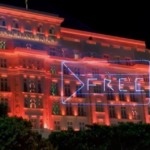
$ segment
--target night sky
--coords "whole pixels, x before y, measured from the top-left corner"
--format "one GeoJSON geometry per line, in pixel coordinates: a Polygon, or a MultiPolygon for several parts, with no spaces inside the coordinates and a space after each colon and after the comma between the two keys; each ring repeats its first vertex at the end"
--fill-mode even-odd
{"type": "MultiPolygon", "coordinates": [[[[93,0],[89,1],[83,0],[28,0],[29,5],[29,9],[31,9],[45,12],[58,14],[60,17],[64,17],[65,19],[65,23],[64,21],[63,26],[67,27],[80,29],[105,34],[112,35],[129,38],[135,39],[142,40],[146,41],[146,44],[149,49],[150,47],[150,10],[149,5],[143,2],[139,2],[129,3],[127,1],[123,2],[123,0],[122,0],[118,3],[119,2],[111,2],[107,0],[93,0]],[[84,1],[84,5],[80,3],[84,1]]],[[[24,7],[25,9],[25,0],[0,0],[0,3],[3,4],[15,6],[20,7],[24,7]]]]}

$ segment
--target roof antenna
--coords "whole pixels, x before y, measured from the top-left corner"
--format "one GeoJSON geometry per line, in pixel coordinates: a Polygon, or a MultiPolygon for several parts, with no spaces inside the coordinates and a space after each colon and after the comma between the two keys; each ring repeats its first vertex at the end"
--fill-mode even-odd
{"type": "Polygon", "coordinates": [[[26,10],[28,10],[28,0],[25,0],[26,10]]]}

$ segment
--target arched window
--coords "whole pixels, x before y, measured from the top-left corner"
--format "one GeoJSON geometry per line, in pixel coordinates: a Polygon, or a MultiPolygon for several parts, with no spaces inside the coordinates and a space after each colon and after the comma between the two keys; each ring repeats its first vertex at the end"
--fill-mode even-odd
{"type": "Polygon", "coordinates": [[[42,33],[43,32],[43,28],[42,25],[38,25],[37,30],[37,32],[42,33]]]}
{"type": "Polygon", "coordinates": [[[16,29],[20,28],[19,27],[19,24],[17,20],[13,20],[13,24],[12,27],[16,29]]]}
{"type": "Polygon", "coordinates": [[[0,26],[6,26],[6,20],[4,18],[0,18],[0,26]]]}

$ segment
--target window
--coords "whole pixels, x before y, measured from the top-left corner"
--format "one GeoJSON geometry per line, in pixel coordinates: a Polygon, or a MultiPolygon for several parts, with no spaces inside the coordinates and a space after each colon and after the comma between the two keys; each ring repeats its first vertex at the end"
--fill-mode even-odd
{"type": "Polygon", "coordinates": [[[148,75],[145,75],[143,76],[144,82],[149,82],[149,76],[148,75]]]}
{"type": "Polygon", "coordinates": [[[7,104],[8,106],[8,99],[6,98],[0,97],[0,103],[7,104]]]}
{"type": "Polygon", "coordinates": [[[132,118],[136,120],[137,119],[139,119],[138,112],[137,113],[137,109],[134,105],[134,107],[132,107],[132,118]]]}
{"type": "Polygon", "coordinates": [[[103,106],[102,102],[96,102],[96,112],[104,112],[104,104],[103,106]]]}
{"type": "Polygon", "coordinates": [[[27,108],[35,108],[33,109],[38,108],[36,109],[40,108],[43,108],[42,99],[43,98],[37,97],[25,97],[24,102],[24,107],[27,108]]]}
{"type": "Polygon", "coordinates": [[[8,112],[10,112],[9,101],[8,103],[8,98],[4,97],[0,97],[0,103],[4,103],[3,104],[8,106],[8,112]]]}
{"type": "Polygon", "coordinates": [[[57,54],[57,49],[54,47],[50,47],[49,51],[49,55],[54,56],[58,55],[57,54]]]}
{"type": "Polygon", "coordinates": [[[19,27],[18,21],[14,20],[13,21],[13,25],[12,26],[13,28],[18,29],[19,27]]]}
{"type": "Polygon", "coordinates": [[[145,91],[146,95],[145,96],[146,98],[150,98],[150,95],[149,90],[147,90],[145,91]]]}
{"type": "Polygon", "coordinates": [[[72,122],[67,122],[68,131],[69,130],[73,130],[73,126],[72,122]]]}
{"type": "Polygon", "coordinates": [[[37,32],[42,33],[43,32],[42,27],[42,25],[39,25],[37,28],[37,32]]]}
{"type": "Polygon", "coordinates": [[[67,67],[65,65],[63,68],[63,72],[65,75],[69,75],[69,71],[67,67]]]}
{"type": "Polygon", "coordinates": [[[25,89],[22,91],[27,92],[28,92],[27,83],[28,85],[27,80],[28,79],[24,79],[23,88],[25,89]]]}
{"type": "Polygon", "coordinates": [[[134,91],[131,91],[130,94],[130,101],[135,102],[137,101],[135,95],[134,91]]]}
{"type": "Polygon", "coordinates": [[[60,115],[60,106],[58,102],[54,102],[56,103],[53,103],[52,108],[52,114],[55,115],[60,115]]]}
{"type": "Polygon", "coordinates": [[[109,106],[109,114],[110,118],[116,118],[116,116],[115,107],[113,106],[109,106]]]}
{"type": "Polygon", "coordinates": [[[54,26],[53,28],[52,26],[49,30],[49,34],[54,34],[55,32],[54,26]]]}
{"type": "Polygon", "coordinates": [[[123,92],[120,92],[119,95],[119,100],[121,101],[125,101],[125,96],[123,92]]]}
{"type": "Polygon", "coordinates": [[[42,93],[42,87],[41,80],[34,78],[36,79],[24,78],[23,81],[23,90],[24,92],[37,93],[42,93]]]}
{"type": "Polygon", "coordinates": [[[38,61],[36,62],[37,70],[40,70],[41,68],[41,63],[38,61]]]}
{"type": "Polygon", "coordinates": [[[121,118],[123,119],[127,119],[126,107],[121,107],[121,118]]]}
{"type": "Polygon", "coordinates": [[[118,64],[122,63],[120,61],[120,56],[116,56],[114,59],[114,63],[118,64]]]}
{"type": "Polygon", "coordinates": [[[54,121],[55,130],[60,130],[60,121],[54,121]]]}
{"type": "Polygon", "coordinates": [[[43,119],[40,119],[39,126],[41,130],[43,127],[43,119]]]}
{"type": "Polygon", "coordinates": [[[37,86],[37,90],[39,91],[36,92],[41,93],[42,93],[41,82],[42,81],[38,80],[37,86]]]}
{"type": "Polygon", "coordinates": [[[30,22],[27,22],[25,25],[25,30],[31,31],[32,30],[30,22]]]}
{"type": "Polygon", "coordinates": [[[97,93],[102,93],[102,85],[97,85],[93,87],[94,89],[94,91],[92,92],[97,93]]]}
{"type": "Polygon", "coordinates": [[[103,56],[104,59],[109,60],[109,55],[105,54],[103,56]]]}
{"type": "Polygon", "coordinates": [[[30,80],[29,83],[29,92],[34,93],[36,92],[36,85],[34,80],[30,80]]]}
{"type": "Polygon", "coordinates": [[[79,68],[75,68],[74,71],[74,72],[78,77],[80,74],[80,69],[79,68]]]}
{"type": "Polygon", "coordinates": [[[59,95],[58,88],[58,83],[52,82],[51,85],[50,94],[53,96],[58,96],[59,95]]]}
{"type": "Polygon", "coordinates": [[[38,121],[36,117],[34,118],[33,116],[30,120],[30,121],[32,125],[33,130],[34,129],[38,128],[38,122],[37,124],[38,121]]]}
{"type": "Polygon", "coordinates": [[[78,85],[76,86],[76,97],[83,97],[82,89],[80,89],[81,88],[81,85],[78,85]],[[80,89],[80,90],[79,89],[80,89]]]}
{"type": "Polygon", "coordinates": [[[132,65],[132,62],[130,58],[125,58],[125,64],[129,66],[132,65]]]}
{"type": "Polygon", "coordinates": [[[86,106],[82,104],[78,104],[78,116],[86,116],[85,108],[86,106]]]}
{"type": "Polygon", "coordinates": [[[6,78],[0,78],[0,91],[7,91],[5,92],[9,91],[8,83],[8,79],[6,78]]]}
{"type": "Polygon", "coordinates": [[[0,26],[6,26],[6,22],[4,18],[0,18],[0,26]]]}
{"type": "Polygon", "coordinates": [[[71,103],[67,103],[66,106],[66,115],[68,115],[72,116],[73,115],[72,111],[72,107],[71,103]]]}
{"type": "Polygon", "coordinates": [[[94,77],[100,76],[99,75],[99,71],[96,67],[95,69],[92,69],[93,78],[94,77]]]}
{"type": "Polygon", "coordinates": [[[82,132],[85,128],[85,123],[83,122],[79,122],[79,127],[82,132]]]}
{"type": "Polygon", "coordinates": [[[107,95],[106,93],[107,97],[107,100],[114,100],[114,95],[112,90],[111,89],[107,89],[107,95]]]}
{"type": "Polygon", "coordinates": [[[0,58],[0,67],[3,68],[7,68],[7,59],[0,58]]]}
{"type": "Polygon", "coordinates": [[[65,90],[64,93],[65,96],[70,96],[71,94],[70,88],[70,84],[65,84],[64,89],[65,90]]]}
{"type": "Polygon", "coordinates": [[[6,42],[5,41],[1,41],[0,39],[0,49],[6,49],[6,42]]]}
{"type": "Polygon", "coordinates": [[[56,66],[55,65],[51,65],[50,68],[50,73],[54,75],[55,73],[56,75],[56,66]]]}

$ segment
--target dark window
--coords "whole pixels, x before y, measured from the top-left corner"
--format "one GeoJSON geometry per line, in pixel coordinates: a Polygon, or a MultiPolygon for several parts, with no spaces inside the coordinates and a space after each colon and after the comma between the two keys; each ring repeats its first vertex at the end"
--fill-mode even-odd
{"type": "Polygon", "coordinates": [[[0,78],[0,91],[9,91],[8,83],[8,79],[6,78],[0,78]]]}
{"type": "Polygon", "coordinates": [[[72,122],[67,122],[68,131],[69,130],[73,130],[73,126],[72,122]]]}
{"type": "Polygon", "coordinates": [[[77,85],[76,88],[76,97],[84,97],[82,91],[83,90],[79,88],[81,88],[81,85],[77,85]],[[79,89],[80,89],[80,90],[79,91],[79,89]]]}
{"type": "Polygon", "coordinates": [[[109,106],[109,114],[110,118],[116,118],[116,116],[115,107],[113,106],[109,106]]]}
{"type": "Polygon", "coordinates": [[[114,94],[112,90],[111,89],[107,89],[107,95],[106,93],[107,97],[107,100],[114,100],[115,98],[114,99],[114,94]]]}
{"type": "Polygon", "coordinates": [[[66,115],[73,115],[72,108],[72,107],[71,103],[67,103],[66,106],[66,115]]]}
{"type": "Polygon", "coordinates": [[[125,101],[125,96],[123,92],[120,92],[119,95],[119,100],[121,101],[125,101]]]}
{"type": "Polygon", "coordinates": [[[55,130],[60,130],[60,121],[54,121],[55,130]]]}
{"type": "Polygon", "coordinates": [[[41,85],[41,81],[38,81],[38,86],[37,84],[38,89],[38,93],[42,93],[41,85]]]}
{"type": "Polygon", "coordinates": [[[27,83],[27,79],[24,79],[24,85],[23,83],[24,88],[24,92],[28,92],[27,83]]]}
{"type": "Polygon", "coordinates": [[[78,104],[78,116],[85,116],[86,115],[85,108],[86,106],[82,104],[78,104]]]}
{"type": "Polygon", "coordinates": [[[137,94],[133,91],[131,91],[130,94],[130,101],[135,102],[137,101],[136,98],[135,94],[137,94]]]}
{"type": "Polygon", "coordinates": [[[129,66],[132,65],[132,62],[130,58],[126,58],[125,60],[125,64],[129,66]]]}
{"type": "Polygon", "coordinates": [[[75,68],[74,71],[74,72],[78,77],[80,74],[80,69],[79,68],[75,68]]]}
{"type": "Polygon", "coordinates": [[[19,26],[18,22],[14,20],[13,23],[13,28],[18,29],[19,27],[19,26]]]}
{"type": "Polygon", "coordinates": [[[4,18],[0,18],[0,26],[6,26],[6,22],[4,18]]]}
{"type": "Polygon", "coordinates": [[[53,28],[52,26],[49,30],[49,34],[54,34],[55,32],[54,26],[53,28]]]}
{"type": "Polygon", "coordinates": [[[79,127],[81,131],[85,130],[85,123],[83,122],[79,122],[79,127]]]}
{"type": "Polygon", "coordinates": [[[63,68],[63,72],[65,75],[69,75],[69,70],[65,65],[63,68]]]}
{"type": "Polygon", "coordinates": [[[37,28],[37,32],[42,33],[43,32],[42,29],[42,25],[39,25],[37,28]]]}
{"type": "Polygon", "coordinates": [[[126,107],[121,107],[121,118],[123,119],[127,119],[126,107]]]}
{"type": "Polygon", "coordinates": [[[96,112],[104,112],[104,104],[103,106],[102,102],[96,102],[96,112]]]}
{"type": "Polygon", "coordinates": [[[97,93],[102,93],[102,86],[101,85],[97,85],[93,87],[94,89],[94,91],[92,92],[97,93]]]}
{"type": "Polygon", "coordinates": [[[64,93],[65,96],[70,96],[71,95],[70,84],[65,84],[64,89],[65,90],[64,93]]]}
{"type": "Polygon", "coordinates": [[[0,58],[0,67],[3,68],[7,68],[7,60],[2,58],[0,58]]]}

